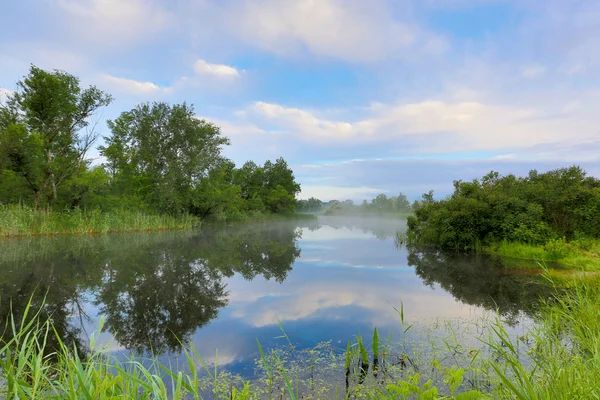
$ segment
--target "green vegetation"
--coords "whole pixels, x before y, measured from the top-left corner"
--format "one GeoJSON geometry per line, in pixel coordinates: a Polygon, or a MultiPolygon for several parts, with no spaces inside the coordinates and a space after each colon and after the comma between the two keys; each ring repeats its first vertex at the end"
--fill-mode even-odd
{"type": "Polygon", "coordinates": [[[0,392],[4,397],[22,399],[36,398],[103,399],[113,398],[160,399],[206,398],[231,399],[287,398],[342,399],[450,399],[540,399],[597,398],[600,394],[600,314],[596,312],[600,306],[600,282],[592,279],[571,281],[573,290],[553,297],[543,308],[537,326],[516,337],[509,334],[506,324],[497,319],[489,327],[489,332],[480,334],[478,344],[461,343],[459,337],[445,330],[445,337],[438,343],[432,336],[427,353],[422,353],[419,347],[407,340],[407,334],[415,327],[405,323],[403,307],[397,310],[401,324],[402,340],[382,338],[376,328],[368,340],[359,335],[340,350],[325,344],[306,351],[297,351],[284,330],[281,338],[288,343],[288,349],[276,349],[266,352],[258,342],[257,377],[250,381],[220,370],[218,364],[209,365],[192,346],[185,349],[183,362],[176,371],[171,364],[164,364],[155,359],[132,358],[120,361],[96,344],[96,333],[91,336],[89,353],[83,358],[78,349],[59,339],[56,350],[50,351],[47,347],[54,336],[53,323],[41,314],[33,315],[33,306],[27,306],[21,319],[9,318],[6,325],[12,339],[0,342],[0,392]],[[303,355],[306,363],[297,362],[303,355]]]}
{"type": "Polygon", "coordinates": [[[295,215],[296,196],[301,190],[285,160],[267,161],[261,166],[249,161],[239,168],[221,154],[224,146],[230,144],[218,127],[197,117],[191,105],[162,103],[142,104],[107,122],[110,132],[98,149],[105,162],[96,166],[87,156],[99,136],[95,114],[112,102],[112,97],[95,87],[82,88],[78,78],[61,71],[48,72],[32,66],[27,76],[17,84],[19,90],[9,96],[6,104],[0,104],[0,222],[1,235],[98,232],[121,230],[156,229],[188,227],[194,219],[222,221],[240,221],[257,220],[267,215],[295,215]],[[21,211],[7,205],[21,205],[21,211]],[[16,216],[26,220],[13,221],[16,216]],[[98,212],[108,214],[99,217],[98,212]]]}
{"type": "Polygon", "coordinates": [[[544,245],[536,245],[503,241],[495,243],[484,248],[486,252],[504,257],[511,258],[518,260],[533,260],[575,269],[581,269],[589,271],[600,271],[600,239],[596,239],[574,240],[568,243],[563,239],[550,240],[544,245]]]}
{"type": "Polygon", "coordinates": [[[513,175],[501,176],[494,171],[481,179],[470,182],[454,181],[454,194],[440,201],[433,200],[433,192],[424,195],[422,204],[408,220],[408,241],[414,243],[431,244],[443,249],[464,251],[475,250],[487,250],[501,255],[559,262],[568,266],[595,269],[599,267],[598,249],[600,236],[600,180],[586,175],[581,168],[575,166],[542,173],[532,170],[527,177],[518,178],[513,175]]]}
{"type": "Polygon", "coordinates": [[[88,211],[77,208],[59,213],[44,209],[37,209],[15,205],[4,206],[0,205],[0,237],[69,234],[87,234],[120,232],[189,229],[199,224],[198,218],[184,214],[175,216],[165,215],[155,215],[121,209],[103,212],[98,209],[88,211]]]}
{"type": "Polygon", "coordinates": [[[297,203],[297,210],[301,212],[322,213],[329,216],[344,215],[359,215],[363,216],[376,215],[381,215],[401,217],[406,217],[412,213],[413,209],[418,208],[420,203],[418,201],[412,204],[412,207],[405,194],[401,193],[397,196],[393,196],[389,197],[384,194],[380,194],[370,201],[364,200],[361,205],[356,205],[353,200],[347,200],[343,201],[333,200],[325,203],[313,197],[306,200],[299,200],[297,203]]]}

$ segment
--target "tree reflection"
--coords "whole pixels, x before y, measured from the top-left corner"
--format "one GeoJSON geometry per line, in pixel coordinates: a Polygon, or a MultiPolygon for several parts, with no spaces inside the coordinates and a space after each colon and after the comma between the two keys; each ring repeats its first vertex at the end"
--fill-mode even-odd
{"type": "Polygon", "coordinates": [[[467,255],[456,253],[448,253],[429,247],[420,247],[408,245],[408,264],[415,267],[416,273],[429,286],[438,285],[450,293],[457,299],[468,304],[498,311],[507,318],[516,318],[521,311],[528,313],[534,312],[539,305],[540,299],[548,296],[552,290],[541,277],[530,274],[532,270],[522,271],[504,268],[499,260],[480,255],[467,255]]]}
{"type": "Polygon", "coordinates": [[[106,319],[106,327],[120,344],[126,348],[138,351],[177,351],[189,341],[194,331],[218,316],[218,310],[228,303],[225,279],[237,273],[250,280],[260,276],[281,282],[285,280],[300,252],[296,242],[301,233],[294,222],[268,225],[208,226],[199,232],[188,232],[103,236],[92,238],[58,238],[13,242],[15,246],[0,256],[0,317],[9,318],[12,303],[15,316],[22,315],[30,297],[34,292],[32,308],[43,306],[44,316],[50,317],[62,338],[68,338],[79,346],[80,330],[84,323],[76,318],[84,315],[81,298],[95,296],[94,302],[106,319]]]}
{"type": "Polygon", "coordinates": [[[198,234],[183,240],[179,238],[152,248],[130,249],[121,257],[110,261],[105,268],[105,281],[99,291],[97,302],[106,318],[106,324],[121,345],[139,351],[147,349],[157,352],[166,350],[178,351],[182,343],[187,343],[195,330],[217,317],[219,309],[227,305],[227,294],[223,278],[239,273],[247,279],[253,279],[258,275],[281,282],[285,279],[300,251],[296,244],[300,232],[292,225],[283,224],[272,226],[238,226],[232,227],[214,226],[205,228],[198,234]]]}
{"type": "MultiPolygon", "coordinates": [[[[16,326],[26,325],[36,315],[40,324],[50,321],[63,343],[70,347],[75,346],[83,357],[87,351],[81,339],[82,324],[73,325],[73,319],[81,321],[86,317],[81,292],[90,285],[101,281],[101,273],[97,270],[86,268],[64,246],[65,242],[54,242],[56,253],[39,252],[37,256],[21,261],[14,255],[30,246],[32,241],[24,240],[18,241],[9,240],[1,244],[5,246],[15,246],[10,250],[3,253],[5,258],[0,265],[0,320],[2,324],[0,331],[0,341],[5,343],[13,339],[13,330],[10,322],[13,318],[16,326]]],[[[52,331],[48,333],[46,350],[48,354],[53,354],[58,347],[58,338],[52,331]]]]}
{"type": "Polygon", "coordinates": [[[404,232],[406,229],[406,220],[398,218],[388,218],[372,216],[367,217],[355,216],[322,216],[317,220],[318,228],[310,230],[315,230],[319,228],[324,224],[335,229],[356,229],[361,231],[366,234],[370,233],[377,239],[383,241],[396,236],[398,232],[404,232]]]}

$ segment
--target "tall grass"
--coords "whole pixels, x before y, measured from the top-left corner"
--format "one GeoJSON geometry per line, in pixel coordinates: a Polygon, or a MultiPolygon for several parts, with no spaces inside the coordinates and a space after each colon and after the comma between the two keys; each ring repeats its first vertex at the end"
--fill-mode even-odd
{"type": "Polygon", "coordinates": [[[580,269],[588,271],[600,271],[600,239],[583,239],[567,242],[562,239],[548,241],[545,245],[533,245],[522,243],[503,241],[484,247],[487,252],[504,257],[512,258],[516,260],[528,260],[535,261],[529,265],[538,266],[537,262],[551,262],[564,267],[580,269]]]}
{"type": "Polygon", "coordinates": [[[489,342],[490,347],[496,352],[499,362],[490,363],[501,381],[496,387],[496,391],[502,398],[535,399],[600,399],[600,311],[600,279],[577,276],[569,294],[555,298],[553,304],[548,304],[540,320],[541,326],[528,334],[530,343],[528,352],[519,351],[516,341],[510,338],[500,323],[495,324],[496,340],[489,342]]]}
{"type": "MultiPolygon", "coordinates": [[[[309,352],[309,366],[300,371],[286,357],[297,357],[296,349],[285,332],[283,336],[289,343],[289,350],[264,351],[259,342],[258,378],[251,382],[218,369],[218,362],[208,366],[193,346],[183,353],[188,371],[176,370],[155,360],[132,359],[119,361],[97,346],[95,334],[90,339],[90,351],[87,359],[82,360],[76,350],[59,341],[58,349],[47,349],[48,336],[55,333],[50,322],[25,317],[20,321],[10,320],[8,326],[13,338],[6,343],[0,343],[0,397],[15,399],[105,399],[124,398],[147,399],[285,399],[447,399],[452,398],[465,400],[489,398],[512,399],[600,399],[600,280],[576,277],[570,292],[548,301],[539,319],[539,324],[522,336],[511,335],[499,316],[490,326],[492,334],[481,342],[487,351],[484,355],[450,339],[445,340],[448,351],[424,362],[417,362],[418,355],[405,343],[391,343],[374,330],[370,344],[360,335],[340,352],[331,347],[324,347],[318,352],[309,352]],[[326,366],[339,368],[341,380],[328,375],[326,366]],[[454,357],[460,347],[467,363],[462,363],[454,357]]],[[[401,331],[407,333],[413,326],[404,324],[403,311],[400,307],[401,331]]]]}
{"type": "Polygon", "coordinates": [[[118,210],[106,212],[97,209],[91,210],[85,210],[77,209],[61,211],[57,211],[50,209],[37,209],[16,205],[0,205],[0,238],[24,236],[71,234],[84,234],[162,230],[188,229],[199,223],[196,217],[185,215],[175,217],[164,215],[152,215],[134,211],[124,210],[118,210]]]}

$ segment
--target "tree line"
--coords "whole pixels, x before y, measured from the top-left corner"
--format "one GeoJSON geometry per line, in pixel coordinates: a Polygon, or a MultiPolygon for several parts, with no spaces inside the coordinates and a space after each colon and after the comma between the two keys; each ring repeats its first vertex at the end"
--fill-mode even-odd
{"type": "Polygon", "coordinates": [[[113,101],[113,97],[94,86],[84,88],[77,77],[62,71],[46,71],[32,65],[28,75],[17,83],[17,91],[9,95],[5,104],[0,104],[0,204],[20,203],[39,208],[49,206],[58,209],[82,207],[106,210],[125,207],[155,213],[181,214],[186,213],[205,218],[227,219],[262,213],[293,213],[300,187],[283,157],[260,165],[250,161],[239,168],[222,154],[224,147],[230,143],[218,126],[197,117],[191,105],[160,102],[141,104],[106,123],[111,133],[103,139],[105,144],[97,148],[104,162],[96,166],[87,156],[99,137],[97,128],[99,112],[113,101]]]}
{"type": "Polygon", "coordinates": [[[397,196],[389,196],[383,193],[378,195],[369,201],[365,200],[360,204],[357,205],[353,200],[343,200],[345,201],[333,200],[328,202],[324,202],[313,197],[305,200],[297,200],[297,210],[300,212],[322,212],[328,215],[370,214],[395,213],[408,213],[420,207],[421,202],[417,199],[411,204],[406,195],[400,192],[397,196]]]}
{"type": "Polygon", "coordinates": [[[590,176],[580,167],[574,166],[541,173],[532,169],[526,177],[518,177],[512,174],[503,176],[493,171],[482,178],[468,182],[454,181],[454,192],[446,199],[434,200],[432,191],[423,196],[422,206],[415,211],[415,215],[408,218],[408,239],[413,242],[433,244],[445,249],[456,250],[473,250],[502,241],[524,243],[534,245],[545,245],[552,241],[581,241],[600,238],[600,180],[590,176]]]}

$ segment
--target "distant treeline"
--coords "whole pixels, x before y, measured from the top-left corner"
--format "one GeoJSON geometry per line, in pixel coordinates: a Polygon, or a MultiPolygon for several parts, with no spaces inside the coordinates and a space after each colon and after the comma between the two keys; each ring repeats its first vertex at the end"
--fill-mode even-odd
{"type": "Polygon", "coordinates": [[[105,146],[97,147],[103,163],[94,165],[87,155],[99,137],[97,113],[112,102],[112,96],[93,86],[83,89],[78,78],[61,71],[45,71],[32,65],[29,74],[17,84],[18,90],[9,95],[5,104],[0,104],[0,204],[20,204],[38,208],[50,207],[55,210],[82,208],[103,210],[128,209],[149,213],[176,215],[188,214],[204,218],[233,219],[265,213],[293,213],[300,188],[285,160],[267,161],[261,166],[249,161],[239,168],[221,154],[224,147],[230,143],[218,127],[197,117],[192,105],[162,103],[142,104],[107,122],[111,133],[105,138],[105,146]]]}
{"type": "Polygon", "coordinates": [[[408,213],[419,208],[422,202],[415,200],[412,204],[402,192],[397,196],[388,196],[385,194],[379,194],[370,201],[365,200],[360,204],[357,205],[353,200],[347,200],[343,201],[335,200],[324,202],[311,196],[308,200],[297,200],[297,210],[300,212],[322,213],[326,215],[350,215],[373,214],[408,213]]]}
{"type": "Polygon", "coordinates": [[[525,178],[512,175],[501,176],[498,172],[491,172],[482,178],[470,182],[454,181],[454,193],[444,200],[434,200],[433,192],[423,195],[422,204],[408,220],[408,239],[413,242],[433,244],[445,249],[458,250],[472,250],[491,245],[502,241],[546,246],[549,250],[560,251],[568,242],[576,242],[583,249],[592,245],[594,239],[600,238],[600,179],[588,176],[581,167],[573,166],[542,173],[532,170],[525,178]]]}

